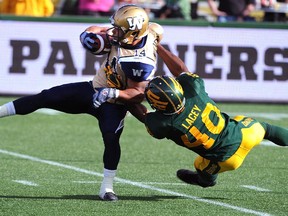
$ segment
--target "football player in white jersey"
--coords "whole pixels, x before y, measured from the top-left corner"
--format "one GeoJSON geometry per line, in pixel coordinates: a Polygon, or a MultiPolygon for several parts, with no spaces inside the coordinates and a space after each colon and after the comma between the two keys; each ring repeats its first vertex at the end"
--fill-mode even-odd
{"type": "Polygon", "coordinates": [[[93,26],[86,29],[80,36],[80,40],[82,44],[87,50],[96,55],[106,53],[107,57],[101,66],[97,71],[95,76],[92,81],[65,84],[41,91],[39,94],[23,97],[0,106],[0,117],[12,115],[25,115],[33,112],[41,108],[49,108],[72,114],[86,113],[91,115],[98,119],[99,126],[104,142],[104,153],[103,158],[104,168],[103,172],[104,176],[100,189],[99,196],[102,200],[109,201],[116,201],[118,198],[113,189],[113,182],[116,175],[117,168],[120,158],[121,150],[119,141],[124,127],[124,119],[128,110],[133,114],[133,110],[126,104],[140,104],[144,98],[144,92],[146,84],[151,80],[154,75],[156,69],[157,51],[157,45],[161,40],[163,31],[162,27],[154,23],[149,23],[149,19],[144,9],[135,5],[124,5],[118,9],[110,19],[113,28],[93,26]],[[102,51],[94,48],[99,46],[99,41],[94,39],[102,32],[106,32],[112,43],[108,50],[102,51]]]}

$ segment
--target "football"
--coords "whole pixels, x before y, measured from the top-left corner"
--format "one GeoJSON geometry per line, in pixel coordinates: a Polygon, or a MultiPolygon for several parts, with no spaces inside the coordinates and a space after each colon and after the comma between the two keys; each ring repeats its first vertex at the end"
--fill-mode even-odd
{"type": "Polygon", "coordinates": [[[95,55],[101,55],[105,54],[109,52],[111,48],[111,45],[108,38],[107,37],[106,33],[99,33],[95,34],[95,37],[91,37],[91,38],[94,42],[95,43],[91,44],[92,48],[91,52],[95,55]]]}

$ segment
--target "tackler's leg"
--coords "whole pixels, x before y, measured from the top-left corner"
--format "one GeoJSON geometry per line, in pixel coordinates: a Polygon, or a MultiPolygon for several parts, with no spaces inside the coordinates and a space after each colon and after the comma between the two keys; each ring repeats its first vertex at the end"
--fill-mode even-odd
{"type": "Polygon", "coordinates": [[[270,140],[271,141],[277,145],[282,146],[288,146],[288,130],[284,128],[277,126],[273,125],[263,122],[261,122],[262,126],[264,127],[266,132],[265,133],[264,139],[270,140]]]}

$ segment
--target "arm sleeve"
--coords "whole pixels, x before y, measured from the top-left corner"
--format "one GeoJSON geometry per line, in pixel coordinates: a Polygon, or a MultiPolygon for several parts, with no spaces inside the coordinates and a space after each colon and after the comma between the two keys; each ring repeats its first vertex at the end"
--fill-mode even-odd
{"type": "Polygon", "coordinates": [[[155,138],[160,139],[162,139],[166,137],[166,132],[167,130],[163,124],[164,123],[160,120],[154,115],[156,113],[148,113],[146,117],[145,125],[147,130],[149,134],[155,138]]]}
{"type": "Polygon", "coordinates": [[[199,94],[199,93],[204,91],[205,92],[204,82],[202,78],[201,78],[196,74],[188,72],[183,72],[185,73],[181,73],[180,76],[177,77],[177,79],[181,85],[183,87],[185,96],[192,97],[199,94]],[[189,91],[186,90],[188,89],[189,91]]]}

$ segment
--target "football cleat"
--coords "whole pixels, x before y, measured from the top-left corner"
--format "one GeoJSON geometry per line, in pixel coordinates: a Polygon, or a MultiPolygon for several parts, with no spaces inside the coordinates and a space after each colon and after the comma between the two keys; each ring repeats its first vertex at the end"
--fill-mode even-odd
{"type": "Polygon", "coordinates": [[[102,196],[104,197],[99,196],[101,200],[102,199],[104,201],[117,201],[118,199],[118,197],[112,192],[107,192],[102,196]]]}
{"type": "Polygon", "coordinates": [[[208,183],[200,182],[199,179],[199,174],[195,171],[188,170],[184,169],[181,169],[177,171],[177,177],[184,182],[188,184],[196,185],[200,186],[204,188],[207,187],[211,187],[215,185],[216,183],[215,181],[208,183]]]}

